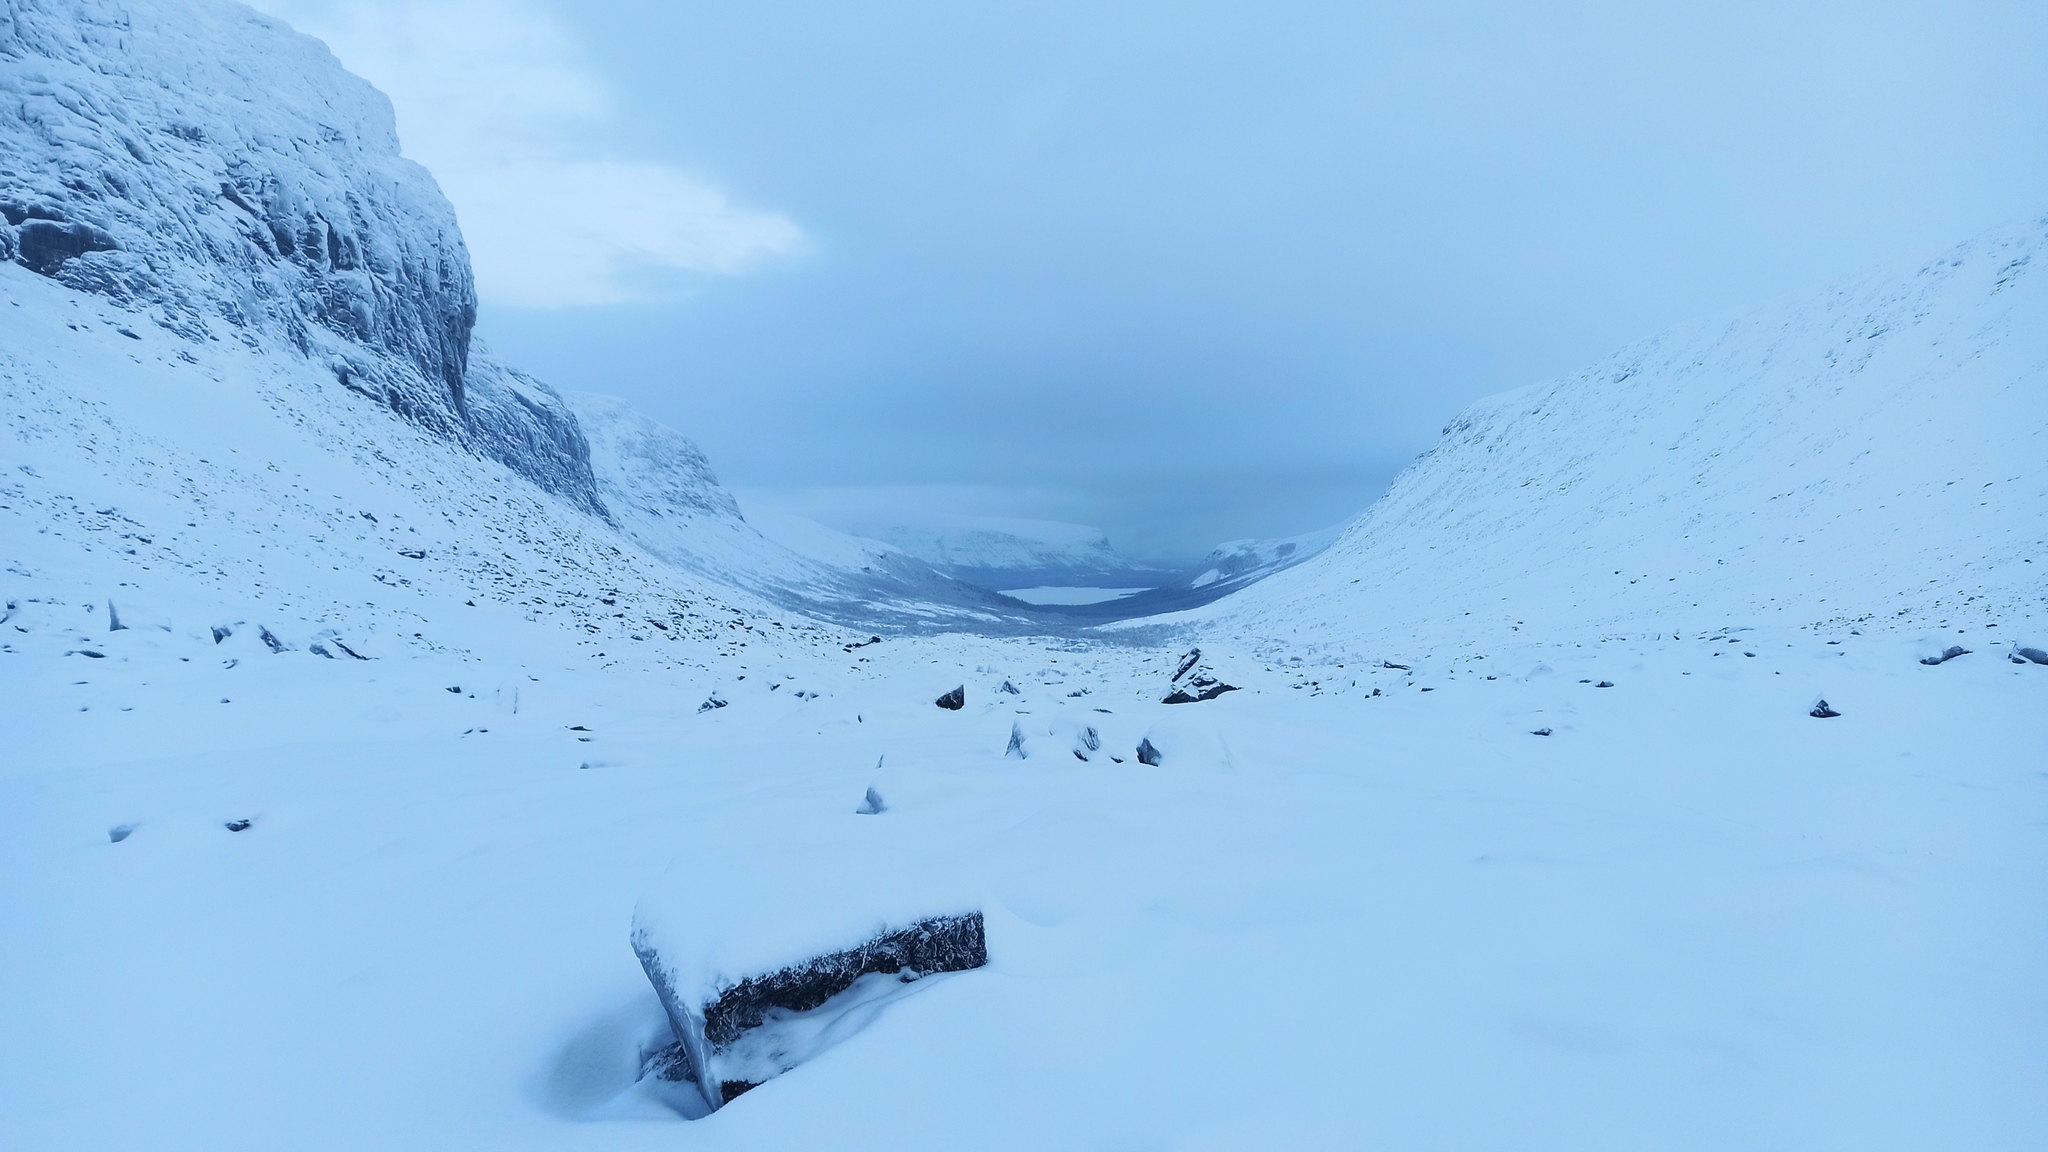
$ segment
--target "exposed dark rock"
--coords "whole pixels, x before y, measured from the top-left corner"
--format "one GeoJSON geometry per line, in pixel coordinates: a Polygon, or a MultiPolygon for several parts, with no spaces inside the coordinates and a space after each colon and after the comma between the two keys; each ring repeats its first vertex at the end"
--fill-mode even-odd
{"type": "Polygon", "coordinates": [[[400,549],[398,554],[403,557],[419,560],[424,559],[426,554],[423,549],[400,549]]]}
{"type": "Polygon", "coordinates": [[[232,629],[228,626],[213,626],[211,632],[214,641],[217,645],[232,635],[232,629]]]}
{"type": "Polygon", "coordinates": [[[1150,742],[1149,738],[1142,738],[1136,750],[1136,757],[1141,764],[1151,766],[1157,766],[1161,764],[1163,757],[1159,750],[1150,742]]]}
{"type": "Polygon", "coordinates": [[[711,710],[724,708],[728,703],[715,694],[706,699],[696,711],[700,714],[711,710]]]}
{"type": "Polygon", "coordinates": [[[1161,703],[1178,704],[1207,701],[1228,692],[1238,690],[1236,686],[1224,682],[1204,663],[1201,649],[1197,648],[1183,656],[1170,682],[1169,690],[1161,703]]]}
{"type": "Polygon", "coordinates": [[[1919,662],[1924,665],[1931,666],[1936,666],[1961,656],[1969,654],[1969,650],[1959,646],[1950,646],[1937,655],[1922,658],[1919,662]]]}
{"type": "Polygon", "coordinates": [[[964,706],[965,700],[964,685],[957,687],[938,698],[935,702],[938,707],[949,710],[961,710],[964,706]]]}
{"type": "Polygon", "coordinates": [[[224,826],[229,832],[239,832],[248,829],[252,824],[252,819],[246,818],[227,821],[224,826]]]}
{"type": "Polygon", "coordinates": [[[1819,701],[1809,714],[1813,718],[1834,718],[1842,714],[1831,708],[1824,699],[1819,701]]]}
{"type": "Polygon", "coordinates": [[[903,928],[887,931],[855,947],[810,958],[776,971],[747,977],[726,988],[708,1003],[692,1002],[693,994],[674,987],[668,968],[647,938],[636,932],[632,944],[665,1009],[678,1042],[663,1049],[649,1064],[663,1079],[678,1082],[717,1083],[718,1100],[706,1102],[719,1108],[762,1081],[721,1076],[723,1060],[748,1033],[793,1014],[813,1012],[869,975],[894,975],[904,985],[935,974],[972,970],[988,964],[983,915],[978,911],[926,918],[903,928]]]}
{"type": "Polygon", "coordinates": [[[1010,680],[1006,679],[1002,684],[999,690],[1004,694],[1021,695],[1021,690],[1014,685],[1010,680]]]}
{"type": "Polygon", "coordinates": [[[136,830],[134,825],[123,824],[111,827],[108,831],[109,841],[115,843],[122,842],[136,830]]]}
{"type": "Polygon", "coordinates": [[[1544,727],[1532,730],[1531,734],[1546,737],[1553,734],[1553,730],[1548,727],[1544,727]]]}
{"type": "Polygon", "coordinates": [[[16,260],[37,273],[50,277],[56,276],[66,261],[90,252],[113,251],[117,246],[112,236],[104,230],[83,222],[60,223],[44,220],[27,220],[16,228],[16,260]]]}
{"type": "Polygon", "coordinates": [[[1025,746],[1024,736],[1020,724],[1013,722],[1012,730],[1005,751],[1005,756],[1009,758],[1024,759],[1029,757],[1025,746]]]}
{"type": "Polygon", "coordinates": [[[2048,652],[2038,648],[2028,647],[2021,647],[2016,650],[2018,655],[2038,665],[2048,665],[2048,652]]]}
{"type": "Polygon", "coordinates": [[[266,626],[259,626],[259,638],[266,647],[273,653],[281,653],[286,647],[282,641],[269,631],[266,626]]]}
{"type": "Polygon", "coordinates": [[[1409,671],[1409,666],[1388,661],[1383,660],[1381,665],[1384,669],[1409,671]]]}
{"type": "Polygon", "coordinates": [[[925,975],[984,967],[988,960],[982,913],[975,911],[966,914],[931,918],[881,935],[855,948],[822,955],[775,972],[742,980],[703,1010],[705,1038],[716,1048],[728,1046],[744,1032],[761,1025],[767,1013],[775,1009],[801,1013],[817,1007],[864,975],[873,973],[925,975]]]}
{"type": "Polygon", "coordinates": [[[1610,688],[1615,685],[1610,681],[1602,680],[1595,684],[1595,688],[1610,688]]]}

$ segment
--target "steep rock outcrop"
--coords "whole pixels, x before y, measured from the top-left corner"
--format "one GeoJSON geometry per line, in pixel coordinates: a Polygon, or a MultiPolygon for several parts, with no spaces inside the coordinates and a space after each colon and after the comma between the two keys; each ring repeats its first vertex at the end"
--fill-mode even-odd
{"type": "Polygon", "coordinates": [[[494,368],[473,372],[470,343],[477,308],[469,261],[451,206],[425,169],[401,156],[390,104],[374,87],[343,70],[323,44],[236,4],[206,0],[10,0],[0,16],[0,255],[75,289],[108,297],[192,341],[227,339],[290,349],[326,364],[337,383],[481,454],[491,456],[587,510],[601,511],[573,423],[552,394],[494,368]]]}

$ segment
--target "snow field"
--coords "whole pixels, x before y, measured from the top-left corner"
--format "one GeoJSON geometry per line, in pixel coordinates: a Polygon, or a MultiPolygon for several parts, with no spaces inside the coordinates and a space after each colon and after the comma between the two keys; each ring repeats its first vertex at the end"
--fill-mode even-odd
{"type": "Polygon", "coordinates": [[[985,1147],[1394,1143],[1414,1147],[2025,1147],[2043,1121],[2041,837],[2048,777],[2013,749],[2038,744],[2048,671],[1987,650],[1932,668],[1901,638],[1746,636],[1753,657],[1718,657],[1704,641],[1523,648],[1494,657],[1500,679],[1381,671],[1385,692],[1312,697],[1273,680],[1198,706],[1150,704],[1167,660],[962,637],[884,644],[728,681],[729,707],[700,715],[701,673],[572,670],[430,653],[357,663],[266,651],[233,710],[270,724],[122,724],[68,710],[72,697],[209,676],[193,712],[231,670],[197,672],[175,630],[102,660],[18,652],[2,664],[21,709],[0,820],[13,948],[0,1002],[18,1038],[5,1115],[20,1146],[200,1146],[230,1128],[301,1147],[929,1146],[965,1130],[985,1147]],[[682,1124],[632,1081],[640,1051],[666,1035],[626,937],[636,901],[680,872],[716,889],[715,904],[803,889],[849,835],[950,865],[945,880],[981,896],[992,962],[891,1005],[864,1031],[698,1123],[682,1124]],[[1120,745],[1139,731],[1207,725],[1232,759],[1153,768],[1057,755],[1002,759],[1009,724],[1088,718],[1120,745]],[[518,711],[492,692],[446,692],[455,682],[523,684],[518,711]],[[946,713],[929,698],[964,679],[969,706],[946,713]],[[882,816],[852,814],[870,784],[890,799],[882,816]],[[1804,716],[1818,692],[1844,712],[1836,721],[1804,716]]]}

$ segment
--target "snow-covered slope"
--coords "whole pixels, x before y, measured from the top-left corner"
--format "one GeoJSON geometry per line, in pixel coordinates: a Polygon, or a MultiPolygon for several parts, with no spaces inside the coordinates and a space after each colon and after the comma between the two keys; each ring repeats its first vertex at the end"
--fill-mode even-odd
{"type": "Polygon", "coordinates": [[[1974,630],[2015,615],[2038,619],[2048,606],[2048,218],[1989,232],[1905,274],[1876,274],[1808,302],[1762,308],[1731,320],[1690,326],[1642,343],[1570,377],[1481,401],[1446,428],[1444,437],[1322,555],[1206,610],[1201,619],[1271,641],[1372,652],[1461,640],[1484,646],[1504,634],[1689,633],[1717,627],[1852,621],[1868,628],[1974,630]]]}
{"type": "Polygon", "coordinates": [[[1197,564],[1187,586],[1196,589],[1241,587],[1316,556],[1338,537],[1345,526],[1339,525],[1315,532],[1280,539],[1243,539],[1220,544],[1197,564]]]}

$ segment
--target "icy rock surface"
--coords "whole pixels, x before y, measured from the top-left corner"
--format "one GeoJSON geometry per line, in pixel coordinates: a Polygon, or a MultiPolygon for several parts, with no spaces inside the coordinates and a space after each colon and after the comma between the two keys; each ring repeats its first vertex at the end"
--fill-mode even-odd
{"type": "Polygon", "coordinates": [[[337,384],[507,465],[588,511],[599,511],[581,438],[551,391],[493,364],[473,365],[470,345],[476,307],[469,260],[451,207],[425,169],[402,156],[389,102],[368,83],[344,71],[323,44],[239,5],[208,0],[15,0],[0,15],[0,256],[79,290],[103,296],[194,342],[229,339],[293,352],[323,363],[337,384]]]}

